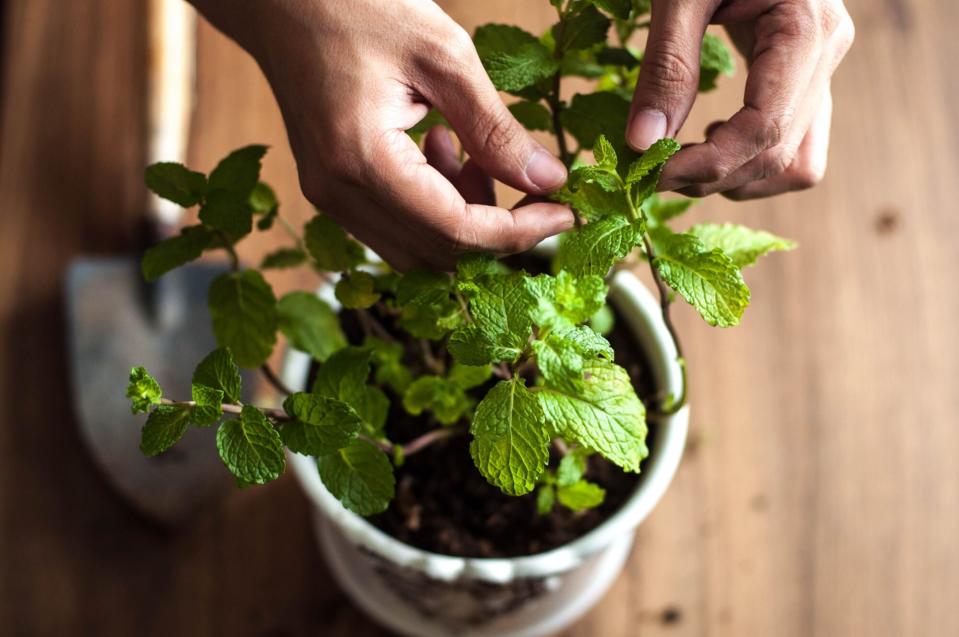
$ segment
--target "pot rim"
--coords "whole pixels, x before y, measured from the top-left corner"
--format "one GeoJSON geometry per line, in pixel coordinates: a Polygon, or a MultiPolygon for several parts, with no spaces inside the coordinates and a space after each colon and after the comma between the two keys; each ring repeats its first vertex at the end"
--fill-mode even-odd
{"type": "MultiPolygon", "coordinates": [[[[311,457],[287,452],[288,461],[307,496],[350,540],[395,563],[423,571],[430,577],[448,581],[463,577],[498,583],[526,577],[546,577],[570,570],[626,533],[632,532],[647,516],[664,494],[676,471],[684,449],[688,428],[689,408],[688,404],[674,414],[656,419],[657,435],[649,456],[644,463],[644,472],[634,492],[615,513],[594,529],[568,543],[544,552],[524,556],[501,558],[458,557],[431,552],[407,544],[387,534],[360,516],[349,511],[324,487],[311,457]]],[[[658,303],[634,273],[621,269],[610,279],[610,300],[617,306],[646,355],[657,385],[675,396],[681,395],[683,378],[676,347],[663,321],[658,303]]],[[[283,360],[281,376],[285,384],[296,389],[305,385],[311,362],[309,354],[289,349],[283,360]]],[[[332,284],[321,288],[317,294],[338,310],[332,284]]]]}

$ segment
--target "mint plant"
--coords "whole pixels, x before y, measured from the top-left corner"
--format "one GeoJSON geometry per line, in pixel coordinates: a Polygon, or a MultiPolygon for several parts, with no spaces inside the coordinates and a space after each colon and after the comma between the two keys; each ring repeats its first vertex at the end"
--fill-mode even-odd
{"type": "MultiPolygon", "coordinates": [[[[528,129],[553,131],[561,158],[570,170],[568,183],[554,197],[570,205],[583,223],[563,236],[552,274],[529,275],[484,254],[463,254],[454,273],[415,270],[403,274],[374,259],[330,217],[319,212],[299,232],[281,216],[274,191],[259,180],[263,146],[248,146],[232,152],[207,175],[170,162],[147,167],[145,183],[156,194],[185,207],[199,206],[198,223],[148,250],[142,261],[143,274],[150,281],[210,250],[225,250],[233,267],[210,285],[208,301],[212,325],[219,347],[200,361],[193,374],[191,397],[170,398],[143,367],[133,369],[127,390],[134,413],[148,412],[140,447],[147,456],[165,452],[191,427],[217,427],[216,444],[220,457],[242,486],[275,480],[285,468],[284,448],[314,457],[323,484],[349,509],[363,516],[384,511],[395,494],[394,468],[432,444],[470,434],[470,454],[481,475],[505,493],[517,496],[537,491],[537,508],[545,515],[557,504],[577,511],[601,504],[604,489],[588,480],[587,459],[595,453],[628,472],[638,472],[646,454],[646,410],[604,335],[612,326],[605,277],[614,269],[645,260],[658,287],[665,322],[676,337],[668,312],[675,293],[690,303],[711,326],[736,326],[751,297],[741,272],[763,254],[794,247],[788,240],[733,224],[700,224],[678,233],[670,227],[693,202],[661,198],[654,192],[664,165],[680,146],[665,138],[640,155],[627,148],[624,136],[631,94],[641,68],[642,56],[628,45],[633,34],[647,25],[648,0],[552,0],[558,22],[539,38],[515,26],[492,24],[476,29],[475,44],[496,88],[518,98],[509,108],[528,129]],[[336,274],[335,298],[363,329],[363,342],[350,343],[334,308],[310,292],[294,291],[277,299],[262,270],[306,266],[325,276],[336,274]],[[280,334],[319,363],[310,391],[289,391],[266,365],[280,334]],[[234,246],[255,230],[268,231],[277,225],[290,235],[290,244],[265,256],[258,268],[241,264],[234,246]],[[286,396],[281,409],[241,404],[240,367],[258,368],[286,396]],[[412,440],[390,440],[385,423],[392,404],[421,419],[422,433],[412,440]],[[590,78],[596,90],[563,98],[561,81],[570,75],[590,78]],[[551,452],[562,459],[550,469],[551,452]],[[582,158],[591,149],[593,162],[582,158]]],[[[701,90],[713,89],[718,76],[732,72],[732,57],[721,41],[709,35],[703,43],[701,90]]],[[[658,413],[675,412],[686,398],[669,395],[650,407],[658,413]]],[[[409,133],[415,137],[444,120],[433,112],[409,133]]]]}

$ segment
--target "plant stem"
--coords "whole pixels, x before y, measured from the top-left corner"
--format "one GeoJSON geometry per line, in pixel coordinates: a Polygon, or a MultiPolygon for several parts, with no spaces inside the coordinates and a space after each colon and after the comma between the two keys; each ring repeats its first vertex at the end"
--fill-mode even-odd
{"type": "Polygon", "coordinates": [[[265,363],[259,367],[260,371],[267,381],[279,392],[286,395],[290,395],[294,393],[272,370],[267,363],[265,363]]]}
{"type": "Polygon", "coordinates": [[[221,230],[217,230],[217,235],[223,243],[223,247],[230,259],[232,272],[237,272],[239,269],[239,258],[234,246],[233,246],[225,232],[221,230]]]}
{"type": "Polygon", "coordinates": [[[403,456],[407,457],[424,449],[432,444],[445,439],[466,433],[467,428],[463,425],[454,427],[446,427],[432,430],[412,440],[401,447],[403,456]]]}
{"type": "Polygon", "coordinates": [[[419,342],[423,360],[426,367],[439,376],[443,376],[445,372],[445,367],[442,361],[434,356],[428,340],[422,337],[419,342]]]}
{"type": "Polygon", "coordinates": [[[687,387],[688,383],[685,362],[679,337],[671,318],[670,309],[671,301],[668,289],[654,264],[655,255],[647,234],[643,233],[643,242],[650,271],[658,292],[662,317],[665,325],[675,345],[678,359],[680,363],[682,374],[682,388],[680,397],[667,408],[651,412],[656,415],[670,415],[677,412],[685,403],[687,395],[687,387]]]}
{"type": "Polygon", "coordinates": [[[368,336],[372,334],[387,342],[393,342],[395,339],[368,309],[358,309],[357,314],[362,327],[368,336]]]}
{"type": "Polygon", "coordinates": [[[512,373],[509,368],[505,363],[500,363],[500,364],[493,366],[493,374],[498,377],[504,380],[509,380],[513,378],[512,373]]]}
{"type": "Polygon", "coordinates": [[[277,212],[276,219],[284,229],[288,235],[292,238],[300,250],[306,251],[304,243],[302,238],[293,226],[281,215],[277,212]]]}
{"type": "Polygon", "coordinates": [[[558,71],[553,79],[553,89],[552,94],[547,100],[551,110],[553,130],[557,143],[560,158],[568,170],[571,166],[573,158],[568,149],[564,130],[561,121],[561,115],[563,108],[562,103],[559,97],[561,85],[561,75],[558,71]]]}
{"type": "MultiPolygon", "coordinates": [[[[266,415],[276,421],[283,422],[294,420],[293,418],[281,409],[264,408],[256,407],[266,415]]],[[[243,405],[225,403],[221,405],[223,413],[234,415],[240,415],[243,407],[243,405]]],[[[195,401],[176,401],[163,398],[160,402],[165,405],[190,406],[189,407],[197,406],[195,401]]]]}

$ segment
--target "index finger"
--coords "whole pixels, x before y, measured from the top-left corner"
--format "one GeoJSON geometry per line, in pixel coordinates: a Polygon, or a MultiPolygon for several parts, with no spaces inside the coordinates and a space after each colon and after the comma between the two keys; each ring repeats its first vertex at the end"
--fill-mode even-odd
{"type": "Polygon", "coordinates": [[[497,206],[468,203],[449,180],[427,162],[417,146],[403,131],[393,130],[384,133],[368,176],[369,194],[378,204],[396,215],[396,220],[404,223],[417,241],[447,254],[471,251],[486,251],[502,254],[521,252],[531,248],[543,239],[571,228],[575,221],[571,209],[561,204],[538,202],[509,210],[497,206]]]}

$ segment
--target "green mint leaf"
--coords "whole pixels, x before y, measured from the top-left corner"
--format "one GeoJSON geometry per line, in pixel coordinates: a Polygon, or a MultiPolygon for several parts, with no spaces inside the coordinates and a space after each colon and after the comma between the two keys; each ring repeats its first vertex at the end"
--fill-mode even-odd
{"type": "Polygon", "coordinates": [[[492,376],[492,368],[488,365],[475,366],[457,363],[454,363],[448,374],[448,380],[463,390],[479,386],[486,382],[492,376]]]}
{"type": "Polygon", "coordinates": [[[257,367],[266,361],[272,351],[276,339],[277,321],[276,299],[270,286],[258,271],[248,270],[241,272],[225,274],[215,279],[209,288],[208,303],[217,342],[221,347],[229,347],[237,363],[244,367],[257,367]]]}
{"type": "Polygon", "coordinates": [[[474,400],[466,394],[466,390],[483,384],[490,378],[492,371],[488,365],[473,366],[454,363],[446,379],[436,376],[422,376],[411,383],[405,393],[403,401],[404,407],[411,414],[418,415],[428,408],[433,412],[438,422],[444,425],[449,425],[457,422],[470,414],[475,404],[474,400]]]}
{"type": "Polygon", "coordinates": [[[261,269],[282,269],[294,267],[301,265],[307,261],[307,254],[303,251],[297,248],[280,248],[266,255],[261,264],[261,269]]]}
{"type": "Polygon", "coordinates": [[[332,354],[319,368],[312,390],[314,394],[338,399],[353,408],[363,421],[365,432],[375,437],[381,436],[389,406],[389,400],[380,389],[366,385],[370,370],[370,361],[373,354],[372,349],[360,347],[346,347],[332,354]]]}
{"type": "Polygon", "coordinates": [[[329,215],[317,214],[304,228],[306,249],[315,261],[315,266],[318,270],[336,272],[350,270],[365,261],[365,252],[360,244],[348,236],[344,230],[329,215]]]}
{"type": "Polygon", "coordinates": [[[348,509],[361,516],[371,515],[385,511],[395,494],[395,480],[393,469],[387,456],[372,444],[362,440],[355,440],[347,446],[332,453],[318,457],[316,461],[321,479],[328,490],[348,509]]]}
{"type": "Polygon", "coordinates": [[[628,69],[632,69],[640,66],[640,59],[635,56],[629,49],[609,47],[603,49],[597,53],[596,58],[598,63],[604,65],[624,67],[628,69]]]}
{"type": "Polygon", "coordinates": [[[396,304],[402,312],[398,323],[414,337],[436,340],[441,338],[449,332],[450,326],[456,322],[455,317],[460,314],[460,307],[451,297],[452,281],[448,274],[420,269],[415,269],[406,273],[398,282],[396,288],[396,304]]]}
{"type": "Polygon", "coordinates": [[[278,216],[278,209],[274,208],[274,210],[263,214],[261,218],[257,221],[256,226],[259,230],[264,231],[269,230],[272,226],[274,221],[278,216]]]}
{"type": "Polygon", "coordinates": [[[261,160],[267,150],[267,146],[257,145],[251,145],[236,150],[231,153],[219,163],[209,175],[209,183],[210,191],[221,190],[239,194],[246,200],[258,183],[261,166],[261,160]]]}
{"type": "Polygon", "coordinates": [[[213,425],[222,417],[222,404],[225,396],[222,390],[209,387],[205,385],[193,384],[191,390],[192,400],[196,403],[191,411],[190,418],[191,425],[202,427],[213,425]]]}
{"type": "Polygon", "coordinates": [[[750,299],[750,292],[743,279],[739,268],[720,248],[709,249],[693,234],[675,234],[661,227],[650,230],[650,235],[655,253],[654,264],[664,281],[694,306],[708,324],[715,326],[728,327],[737,325],[750,299]]]}
{"type": "Polygon", "coordinates": [[[593,150],[595,159],[598,166],[609,171],[615,171],[618,161],[616,152],[612,145],[604,135],[600,135],[594,144],[593,150]]]}
{"type": "Polygon", "coordinates": [[[664,138],[657,141],[637,160],[630,165],[626,180],[627,185],[633,185],[662,167],[670,157],[682,148],[678,142],[670,138],[664,138]]]}
{"type": "Polygon", "coordinates": [[[480,26],[475,32],[473,40],[480,58],[490,78],[497,89],[509,92],[515,92],[534,85],[540,80],[552,76],[558,69],[558,62],[541,42],[529,33],[515,26],[495,24],[480,26]]]}
{"type": "Polygon", "coordinates": [[[569,486],[581,480],[586,470],[586,458],[589,452],[584,450],[582,447],[578,447],[565,455],[560,462],[556,472],[556,481],[558,486],[569,486]]]}
{"type": "Polygon", "coordinates": [[[583,380],[583,358],[576,349],[561,339],[556,339],[551,335],[544,340],[537,340],[532,343],[532,348],[536,356],[536,363],[540,372],[547,383],[566,392],[575,393],[582,390],[583,380]]]}
{"type": "Polygon", "coordinates": [[[713,34],[705,33],[701,48],[699,91],[706,92],[715,89],[717,85],[716,81],[720,75],[733,76],[735,69],[733,56],[722,40],[713,34]]]}
{"type": "Polygon", "coordinates": [[[605,490],[593,483],[582,480],[567,486],[559,486],[557,489],[557,500],[564,506],[576,512],[596,507],[600,505],[604,501],[605,495],[605,490]]]}
{"type": "Polygon", "coordinates": [[[598,138],[603,135],[617,149],[625,149],[625,133],[631,102],[616,94],[606,91],[589,94],[576,94],[561,115],[561,121],[566,129],[584,149],[591,149],[598,138]]]}
{"type": "MultiPolygon", "coordinates": [[[[570,173],[568,185],[570,190],[576,190],[587,184],[595,185],[604,191],[612,193],[624,190],[624,184],[615,169],[611,170],[601,166],[581,166],[576,168],[570,173]]],[[[606,139],[602,135],[600,139],[606,139]]]]}
{"type": "Polygon", "coordinates": [[[254,484],[264,484],[278,478],[286,467],[282,441],[280,435],[260,410],[246,404],[242,409],[239,419],[225,420],[218,429],[216,436],[216,445],[221,459],[233,475],[244,482],[254,484]]]}
{"type": "Polygon", "coordinates": [[[649,224],[655,226],[664,224],[668,221],[684,213],[691,206],[697,201],[694,199],[663,199],[654,193],[643,202],[641,208],[649,224]]]}
{"type": "Polygon", "coordinates": [[[625,20],[629,18],[630,11],[632,8],[632,4],[631,0],[591,0],[596,6],[606,11],[618,19],[625,20]]]}
{"type": "Polygon", "coordinates": [[[248,200],[251,208],[254,213],[263,214],[270,214],[277,210],[278,206],[278,201],[275,193],[269,185],[263,182],[258,182],[250,193],[248,200]]]}
{"type": "Polygon", "coordinates": [[[611,22],[592,5],[587,5],[575,14],[552,27],[551,32],[559,50],[564,51],[590,48],[594,45],[605,41],[611,22]]]}
{"type": "Polygon", "coordinates": [[[615,324],[615,316],[609,305],[603,305],[590,319],[589,324],[591,329],[598,334],[605,336],[611,332],[615,324]]]}
{"type": "Polygon", "coordinates": [[[651,10],[652,0],[632,0],[633,10],[632,14],[634,18],[650,13],[651,10]]]}
{"type": "Polygon", "coordinates": [[[144,367],[140,366],[132,368],[125,396],[131,400],[131,410],[133,414],[145,413],[154,405],[159,404],[162,398],[162,390],[155,378],[150,375],[144,367]]]}
{"type": "Polygon", "coordinates": [[[612,348],[604,338],[586,326],[575,326],[567,322],[557,321],[545,337],[532,343],[533,350],[536,354],[537,365],[543,377],[549,385],[568,393],[576,393],[583,389],[584,363],[601,355],[611,359],[613,355],[612,348]]]}
{"type": "Polygon", "coordinates": [[[538,514],[542,516],[550,513],[554,507],[556,494],[553,486],[549,485],[541,485],[537,491],[537,497],[536,501],[538,514]]]}
{"type": "Polygon", "coordinates": [[[483,476],[491,483],[510,495],[522,495],[534,489],[549,460],[550,434],[543,424],[543,415],[541,407],[535,396],[525,388],[525,382],[521,377],[497,383],[478,405],[470,429],[473,439],[470,445],[470,452],[475,464],[483,476]]]}
{"type": "Polygon", "coordinates": [[[578,326],[560,323],[553,326],[551,335],[555,338],[564,340],[586,358],[594,358],[602,355],[611,361],[615,355],[611,345],[603,336],[586,326],[578,326]]]}
{"type": "Polygon", "coordinates": [[[390,387],[393,391],[402,396],[412,381],[412,374],[402,361],[404,350],[402,344],[398,342],[388,342],[375,338],[367,338],[363,344],[373,352],[371,361],[375,370],[374,377],[376,383],[390,387]]]}
{"type": "Polygon", "coordinates": [[[283,409],[296,420],[283,424],[280,434],[284,444],[292,451],[306,455],[317,456],[333,452],[350,444],[356,437],[362,426],[362,421],[358,414],[348,405],[340,400],[307,393],[294,393],[283,402],[283,409]]]}
{"type": "Polygon", "coordinates": [[[232,238],[239,238],[252,231],[252,211],[250,207],[247,194],[220,189],[211,191],[207,196],[199,212],[199,218],[205,226],[225,232],[232,238]]]}
{"type": "Polygon", "coordinates": [[[195,205],[201,201],[207,190],[207,181],[205,176],[201,173],[189,170],[179,163],[167,162],[160,162],[148,166],[145,171],[145,183],[150,190],[160,197],[173,202],[185,208],[195,205]]]}
{"type": "Polygon", "coordinates": [[[647,432],[644,407],[635,393],[628,375],[624,369],[605,359],[594,359],[584,364],[584,380],[582,392],[569,393],[548,385],[536,394],[550,427],[564,438],[599,452],[608,460],[628,471],[638,472],[641,460],[648,455],[645,439],[647,432]]]}
{"type": "Polygon", "coordinates": [[[459,328],[452,333],[448,342],[448,349],[455,360],[460,363],[475,366],[479,366],[495,362],[514,360],[517,355],[516,347],[502,347],[493,342],[475,325],[467,325],[459,328]]]}
{"type": "Polygon", "coordinates": [[[312,390],[314,394],[342,400],[355,409],[354,400],[365,386],[369,375],[372,352],[369,348],[350,346],[339,350],[331,356],[319,367],[312,390]]]}
{"type": "Polygon", "coordinates": [[[347,339],[343,332],[337,315],[327,303],[314,295],[303,291],[294,291],[283,296],[277,304],[278,326],[294,348],[307,353],[320,362],[325,361],[331,354],[347,345],[347,339]]]}
{"type": "Polygon", "coordinates": [[[192,379],[192,385],[199,385],[223,392],[223,400],[233,404],[239,404],[241,398],[242,382],[239,369],[230,350],[226,348],[219,348],[207,355],[196,367],[192,379]]]}
{"type": "Polygon", "coordinates": [[[179,441],[186,431],[189,425],[191,411],[190,407],[182,405],[159,405],[149,415],[141,433],[140,451],[147,456],[155,456],[167,450],[179,441]]]}
{"type": "Polygon", "coordinates": [[[564,76],[578,76],[590,79],[598,78],[602,76],[606,73],[606,69],[597,62],[596,55],[592,49],[580,49],[578,50],[568,50],[564,52],[561,62],[561,74],[564,76]]]}
{"type": "Polygon", "coordinates": [[[164,240],[146,250],[141,262],[142,274],[147,281],[154,281],[167,272],[194,260],[200,256],[204,250],[210,247],[213,236],[209,230],[201,225],[196,225],[183,228],[179,235],[164,240]]]}
{"type": "Polygon", "coordinates": [[[638,237],[637,229],[626,218],[619,216],[609,216],[590,223],[568,234],[558,251],[557,260],[560,268],[577,277],[592,275],[605,276],[613,264],[624,258],[635,247],[638,237]]]}
{"type": "MultiPolygon", "coordinates": [[[[490,254],[486,253],[471,252],[463,255],[458,259],[456,272],[458,280],[471,280],[486,275],[502,274],[509,271],[505,267],[490,254]]],[[[445,287],[449,290],[449,284],[445,287]]]]}
{"type": "Polygon", "coordinates": [[[754,264],[758,258],[772,251],[788,251],[797,247],[794,242],[761,230],[754,230],[741,225],[729,223],[719,224],[706,223],[692,226],[688,232],[699,239],[707,249],[719,249],[727,255],[737,267],[742,268],[754,264]]]}
{"type": "Polygon", "coordinates": [[[513,116],[527,129],[533,131],[547,131],[552,130],[552,122],[551,115],[548,109],[538,102],[525,101],[521,101],[510,105],[508,107],[513,116]]]}
{"type": "Polygon", "coordinates": [[[475,403],[472,398],[466,395],[463,388],[449,380],[434,376],[425,376],[415,379],[405,393],[403,401],[404,408],[412,415],[418,415],[427,409],[431,410],[439,423],[445,425],[454,424],[470,413],[475,403]]]}
{"type": "Polygon", "coordinates": [[[362,309],[369,308],[379,300],[381,295],[375,291],[375,280],[372,275],[363,271],[357,270],[344,275],[337,283],[335,287],[335,296],[345,308],[354,309],[362,309]]]}
{"type": "MultiPolygon", "coordinates": [[[[537,308],[538,300],[531,289],[524,273],[516,272],[502,275],[484,276],[470,281],[458,283],[459,290],[468,301],[470,314],[474,323],[464,330],[473,331],[486,346],[486,351],[502,358],[486,361],[458,360],[465,364],[482,364],[500,360],[515,361],[523,351],[530,336],[532,324],[531,314],[537,308]]],[[[451,338],[451,351],[456,355],[451,338]]]]}
{"type": "Polygon", "coordinates": [[[608,287],[602,277],[598,275],[586,275],[579,277],[574,276],[567,271],[562,270],[555,276],[552,293],[555,305],[559,314],[576,324],[585,322],[604,306],[605,301],[608,291],[608,287]]]}
{"type": "MultiPolygon", "coordinates": [[[[613,192],[609,192],[595,183],[581,181],[572,183],[568,182],[562,189],[553,195],[554,199],[567,204],[588,220],[593,221],[606,216],[617,215],[628,217],[630,213],[630,207],[625,191],[617,189],[613,192]]],[[[574,175],[578,169],[574,169],[574,175]]]]}

